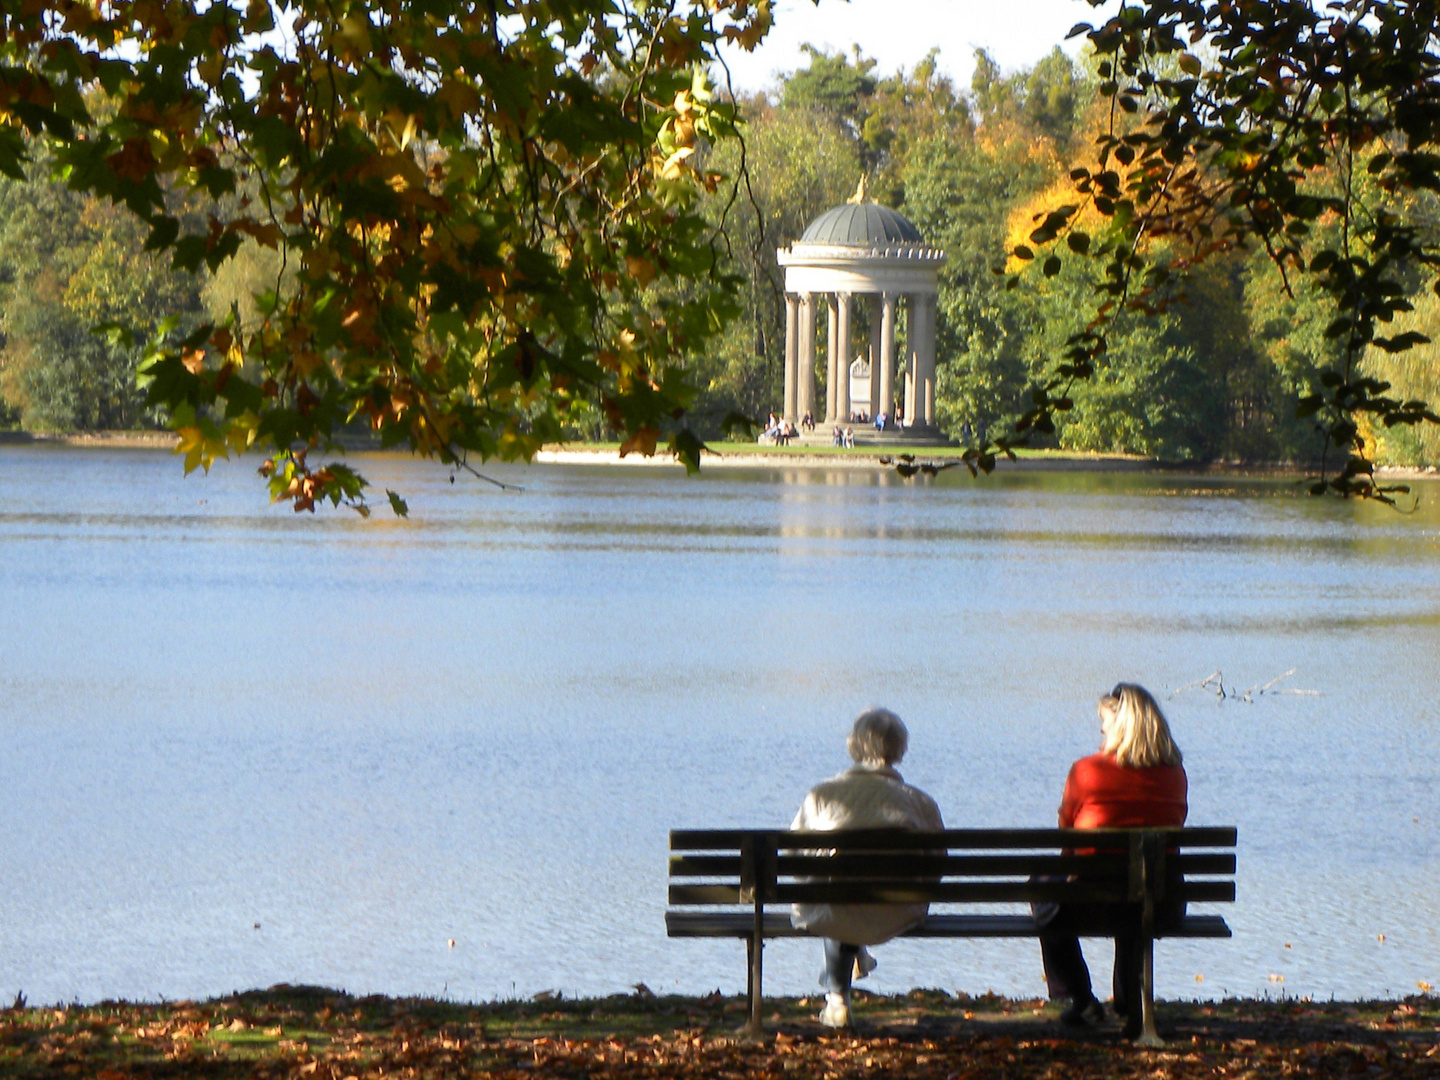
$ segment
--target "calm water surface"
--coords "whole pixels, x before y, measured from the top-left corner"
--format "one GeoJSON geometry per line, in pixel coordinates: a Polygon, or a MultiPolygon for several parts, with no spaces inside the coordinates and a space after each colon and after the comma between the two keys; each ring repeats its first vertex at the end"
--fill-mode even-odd
{"type": "MultiPolygon", "coordinates": [[[[711,471],[697,481],[650,469],[538,467],[504,472],[526,488],[506,494],[403,459],[365,459],[366,474],[410,498],[411,521],[272,508],[248,461],[185,480],[170,454],[0,447],[0,1000],[196,997],[282,982],[473,999],[529,993],[744,989],[742,945],[666,940],[663,927],[666,832],[676,826],[787,825],[808,785],[843,768],[847,722],[871,702],[893,706],[912,728],[906,777],[934,794],[951,826],[1051,825],[1068,763],[1096,748],[1095,698],[1121,677],[1147,683],[1165,700],[1191,775],[1191,823],[1239,826],[1240,902],[1225,907],[1235,939],[1158,946],[1161,994],[1395,995],[1440,980],[1440,484],[1413,515],[1301,496],[1286,482],[1148,475],[1012,474],[978,482],[952,474],[918,485],[867,472],[711,471]],[[1260,685],[1293,668],[1283,686],[1316,692],[1237,702],[1184,686],[1220,670],[1228,687],[1260,685]]],[[[1037,994],[1043,987],[1033,942],[894,943],[883,949],[873,985],[1037,994]]],[[[767,988],[809,992],[821,964],[813,942],[780,942],[767,950],[767,988]]]]}

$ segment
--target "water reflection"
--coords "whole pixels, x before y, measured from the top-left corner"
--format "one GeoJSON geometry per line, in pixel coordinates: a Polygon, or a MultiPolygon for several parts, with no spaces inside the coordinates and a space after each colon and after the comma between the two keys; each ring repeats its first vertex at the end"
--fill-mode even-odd
{"type": "MultiPolygon", "coordinates": [[[[1192,821],[1240,826],[1240,902],[1229,913],[1236,940],[1160,946],[1162,993],[1261,993],[1281,971],[1289,994],[1377,995],[1440,980],[1434,742],[1440,723],[1440,486],[1430,482],[1416,514],[1305,497],[1288,481],[1147,473],[943,475],[918,485],[885,470],[707,470],[698,480],[642,468],[495,469],[527,490],[503,494],[391,456],[362,463],[373,483],[405,493],[415,517],[299,516],[268,504],[247,462],[184,481],[169,455],[0,448],[0,718],[8,750],[0,813],[23,826],[0,832],[0,998],[23,988],[32,1001],[202,995],[283,981],[476,998],[554,988],[600,994],[634,984],[701,991],[744,984],[736,946],[664,939],[664,833],[674,826],[785,823],[815,776],[843,764],[840,736],[858,708],[880,700],[907,717],[914,740],[905,775],[936,795],[954,825],[1050,824],[1067,763],[1092,748],[1094,696],[1124,676],[1156,687],[1172,714],[1193,780],[1192,821]],[[1220,669],[1228,686],[1254,686],[1294,667],[1291,685],[1321,692],[1241,704],[1182,687],[1220,669]]],[[[1031,943],[898,944],[883,951],[876,984],[1036,993],[1040,974],[1031,943]]],[[[780,992],[812,989],[814,950],[783,942],[767,958],[767,983],[780,992]]]]}

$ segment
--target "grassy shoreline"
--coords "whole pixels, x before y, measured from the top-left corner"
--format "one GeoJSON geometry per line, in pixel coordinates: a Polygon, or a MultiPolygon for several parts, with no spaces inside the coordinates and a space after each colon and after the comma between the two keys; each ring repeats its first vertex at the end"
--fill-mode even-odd
{"type": "MultiPolygon", "coordinates": [[[[803,468],[807,469],[888,468],[896,455],[911,454],[918,461],[940,463],[957,461],[965,451],[963,447],[866,446],[857,448],[772,446],[746,442],[714,442],[702,458],[702,468],[803,468]]],[[[1311,467],[1287,463],[1220,462],[1207,464],[1165,461],[1136,455],[1044,449],[1020,449],[1015,462],[1000,458],[996,471],[1147,472],[1246,477],[1308,477],[1316,471],[1311,467]]],[[[122,450],[173,450],[177,440],[169,431],[43,433],[0,431],[0,450],[7,446],[56,446],[77,449],[122,450]]],[[[548,445],[536,455],[535,463],[593,465],[679,469],[679,464],[663,448],[651,457],[633,453],[620,458],[618,442],[548,445]]],[[[1378,465],[1376,473],[1393,480],[1440,478],[1440,467],[1378,465]]],[[[380,450],[378,444],[359,440],[344,444],[343,453],[359,456],[376,455],[411,457],[406,450],[380,450]]]]}
{"type": "Polygon", "coordinates": [[[813,1021],[816,999],[766,999],[769,1039],[747,1043],[735,1034],[746,1007],[740,997],[657,997],[640,986],[635,994],[595,999],[550,997],[479,1004],[373,996],[358,998],[325,988],[279,986],[201,1002],[142,1004],[110,1002],[64,1008],[13,1008],[0,1014],[0,1077],[79,1075],[121,1080],[148,1077],[379,1077],[383,1076],[590,1077],[632,1080],[681,1076],[725,1080],[741,1077],[986,1077],[1157,1076],[1440,1076],[1440,999],[1428,994],[1395,1001],[1317,1003],[1291,999],[1160,1003],[1159,1022],[1168,1046],[1144,1051],[1124,1041],[1114,1023],[1076,1033],[1059,1026],[1056,1007],[1037,1000],[955,996],[925,989],[895,996],[857,995],[855,1033],[831,1033],[813,1021]]]}

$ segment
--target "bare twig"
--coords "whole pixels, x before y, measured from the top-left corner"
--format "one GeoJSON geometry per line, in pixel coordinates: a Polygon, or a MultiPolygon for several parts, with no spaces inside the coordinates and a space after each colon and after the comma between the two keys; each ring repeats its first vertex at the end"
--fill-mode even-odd
{"type": "Polygon", "coordinates": [[[1290,688],[1274,689],[1276,685],[1294,674],[1297,669],[1293,668],[1274,677],[1264,684],[1256,683],[1243,690],[1225,685],[1222,673],[1219,669],[1202,679],[1191,682],[1179,687],[1168,695],[1168,699],[1173,699],[1186,690],[1198,688],[1212,691],[1220,702],[1231,698],[1253,705],[1256,698],[1263,696],[1292,695],[1297,696],[1320,696],[1322,692],[1315,690],[1290,688]]]}
{"type": "MultiPolygon", "coordinates": [[[[492,485],[502,490],[511,491],[521,491],[525,490],[523,486],[516,484],[509,484],[476,470],[468,461],[468,454],[464,451],[457,452],[453,444],[450,448],[453,459],[452,467],[456,470],[464,470],[476,478],[492,485]]],[[[453,484],[453,473],[451,480],[453,484]]]]}

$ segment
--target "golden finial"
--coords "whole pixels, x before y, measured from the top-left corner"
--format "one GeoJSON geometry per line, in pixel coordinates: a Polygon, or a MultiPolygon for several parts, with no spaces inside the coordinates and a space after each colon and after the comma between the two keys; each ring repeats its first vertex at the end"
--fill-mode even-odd
{"type": "Polygon", "coordinates": [[[854,194],[847,200],[851,204],[862,204],[868,201],[868,182],[866,176],[862,174],[854,194]]]}

